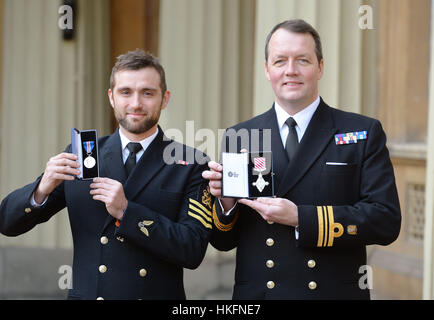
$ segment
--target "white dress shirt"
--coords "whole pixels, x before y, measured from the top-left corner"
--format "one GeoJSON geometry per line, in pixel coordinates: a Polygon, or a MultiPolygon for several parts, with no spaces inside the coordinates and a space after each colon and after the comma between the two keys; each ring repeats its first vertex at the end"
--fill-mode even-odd
{"type": "MultiPolygon", "coordinates": [[[[150,145],[157,135],[159,130],[157,126],[157,129],[155,133],[154,133],[150,136],[138,142],[142,145],[142,149],[136,154],[136,163],[137,163],[148,147],[150,145]]],[[[121,130],[119,130],[119,133],[121,141],[122,151],[123,163],[125,164],[130,152],[127,148],[127,144],[131,142],[126,136],[122,134],[121,130]]]]}
{"type": "MultiPolygon", "coordinates": [[[[320,97],[318,96],[316,100],[311,104],[291,117],[295,120],[297,124],[295,127],[298,137],[298,141],[300,142],[308,126],[308,125],[320,102],[320,97]]],[[[279,128],[283,146],[285,149],[286,140],[289,132],[289,128],[285,122],[290,116],[276,101],[274,106],[277,117],[278,126],[279,128]]]]}

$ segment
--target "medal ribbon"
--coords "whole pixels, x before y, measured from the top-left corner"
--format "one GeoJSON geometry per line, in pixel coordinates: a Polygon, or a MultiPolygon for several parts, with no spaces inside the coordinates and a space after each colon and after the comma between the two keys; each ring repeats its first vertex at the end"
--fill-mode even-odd
{"type": "Polygon", "coordinates": [[[267,170],[266,169],[266,162],[264,157],[257,157],[259,158],[254,158],[254,169],[259,172],[267,170]]]}
{"type": "Polygon", "coordinates": [[[83,145],[85,149],[88,154],[91,154],[94,147],[95,143],[94,141],[87,141],[82,143],[84,144],[83,145]]]}

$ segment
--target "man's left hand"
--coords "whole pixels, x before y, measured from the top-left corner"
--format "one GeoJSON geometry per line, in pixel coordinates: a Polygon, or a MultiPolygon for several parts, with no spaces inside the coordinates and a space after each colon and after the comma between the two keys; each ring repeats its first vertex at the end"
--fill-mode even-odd
{"type": "Polygon", "coordinates": [[[298,226],[298,210],[296,205],[292,202],[287,199],[283,198],[258,198],[254,200],[244,199],[237,200],[240,203],[249,206],[260,214],[264,220],[281,224],[292,226],[298,226]]]}
{"type": "Polygon", "coordinates": [[[121,220],[128,203],[124,193],[123,187],[121,183],[115,180],[107,178],[94,178],[93,183],[89,185],[91,189],[90,193],[93,197],[94,200],[98,200],[104,202],[107,210],[111,216],[119,220],[121,220]]]}

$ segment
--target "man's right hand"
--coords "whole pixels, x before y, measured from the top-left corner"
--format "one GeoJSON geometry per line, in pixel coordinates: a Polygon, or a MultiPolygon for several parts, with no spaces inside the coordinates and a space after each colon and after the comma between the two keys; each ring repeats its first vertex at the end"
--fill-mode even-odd
{"type": "Polygon", "coordinates": [[[221,198],[222,178],[222,169],[223,171],[222,165],[214,161],[208,162],[208,166],[210,170],[202,172],[202,178],[209,180],[209,185],[211,194],[219,199],[222,205],[225,212],[229,211],[236,204],[236,200],[233,198],[221,198]]]}
{"type": "Polygon", "coordinates": [[[80,168],[80,164],[76,161],[78,158],[75,154],[69,153],[61,153],[49,159],[46,165],[46,168],[43,175],[41,180],[34,194],[34,200],[38,203],[42,203],[47,196],[59,185],[64,181],[68,180],[72,181],[76,178],[72,175],[77,175],[81,172],[76,168],[80,168]]]}

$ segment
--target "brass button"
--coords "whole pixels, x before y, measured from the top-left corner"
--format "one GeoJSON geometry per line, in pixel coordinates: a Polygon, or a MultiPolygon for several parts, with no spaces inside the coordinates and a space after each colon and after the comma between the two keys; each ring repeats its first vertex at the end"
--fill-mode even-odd
{"type": "Polygon", "coordinates": [[[101,237],[100,240],[101,244],[105,245],[106,244],[108,243],[108,238],[105,236],[101,237]]]}
{"type": "Polygon", "coordinates": [[[266,262],[266,266],[269,268],[273,268],[274,266],[275,265],[273,260],[267,260],[266,262]]]}
{"type": "Polygon", "coordinates": [[[99,297],[95,300],[104,300],[104,298],[103,297],[99,297]]]}
{"type": "Polygon", "coordinates": [[[269,289],[273,289],[275,287],[275,283],[272,281],[268,281],[267,284],[267,288],[269,289]]]}
{"type": "Polygon", "coordinates": [[[271,225],[272,224],[274,224],[274,222],[272,221],[267,221],[267,223],[271,225]]]}
{"type": "Polygon", "coordinates": [[[33,210],[31,208],[27,207],[26,207],[24,211],[26,212],[24,213],[29,213],[33,210]]]}
{"type": "Polygon", "coordinates": [[[315,260],[311,259],[313,260],[309,260],[307,264],[309,268],[313,268],[317,265],[316,264],[315,260]]]}
{"type": "Polygon", "coordinates": [[[310,283],[309,281],[308,287],[309,285],[309,289],[314,290],[317,288],[317,285],[315,281],[311,281],[310,283]]]}
{"type": "Polygon", "coordinates": [[[98,267],[100,273],[105,273],[107,271],[107,267],[104,265],[100,265],[99,268],[98,267]]]}
{"type": "Polygon", "coordinates": [[[140,269],[139,274],[141,277],[145,277],[147,274],[147,270],[143,268],[144,269],[140,269]]]}
{"type": "Polygon", "coordinates": [[[267,246],[271,246],[270,247],[274,245],[274,240],[272,238],[268,238],[266,241],[267,246]]]}

